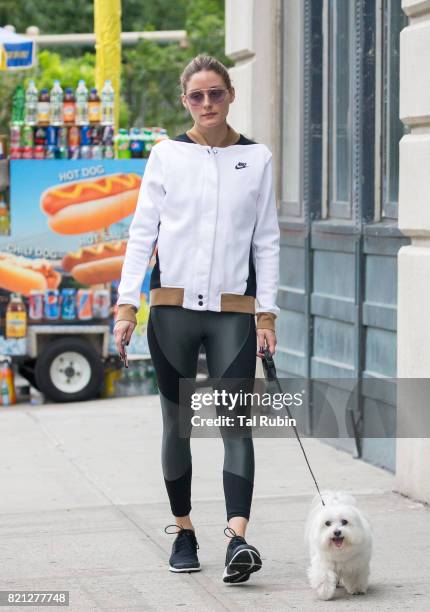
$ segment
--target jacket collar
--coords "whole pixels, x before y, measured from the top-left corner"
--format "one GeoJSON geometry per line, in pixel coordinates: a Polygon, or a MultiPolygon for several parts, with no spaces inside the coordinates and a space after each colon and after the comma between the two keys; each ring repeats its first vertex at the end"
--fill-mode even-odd
{"type": "MultiPolygon", "coordinates": [[[[220,147],[227,147],[231,145],[237,144],[240,138],[240,134],[233,129],[228,123],[227,125],[228,130],[226,136],[219,146],[220,147]]],[[[205,146],[209,146],[208,143],[201,132],[194,125],[191,129],[186,132],[189,138],[198,144],[205,146]]]]}

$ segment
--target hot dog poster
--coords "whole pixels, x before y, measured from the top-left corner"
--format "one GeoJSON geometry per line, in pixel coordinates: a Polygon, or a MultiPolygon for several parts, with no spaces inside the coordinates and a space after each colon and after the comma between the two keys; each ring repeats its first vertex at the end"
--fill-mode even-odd
{"type": "MultiPolygon", "coordinates": [[[[10,235],[0,237],[0,289],[3,293],[15,291],[27,298],[32,290],[60,289],[66,287],[118,286],[126,247],[129,226],[136,206],[141,180],[146,163],[144,159],[123,160],[10,160],[10,235]]],[[[142,285],[142,305],[149,303],[148,284],[151,269],[149,269],[142,285]]],[[[146,322],[148,311],[144,307],[140,312],[140,323],[146,322]]]]}

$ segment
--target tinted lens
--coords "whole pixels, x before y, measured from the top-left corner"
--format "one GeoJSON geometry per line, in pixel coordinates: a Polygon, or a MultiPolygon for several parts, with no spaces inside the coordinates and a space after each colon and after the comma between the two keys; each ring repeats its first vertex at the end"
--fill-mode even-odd
{"type": "Polygon", "coordinates": [[[193,105],[198,105],[202,104],[204,99],[204,95],[201,91],[196,91],[191,93],[187,96],[189,103],[193,105]]]}
{"type": "Polygon", "coordinates": [[[209,90],[209,97],[212,103],[220,103],[225,99],[226,91],[227,90],[219,89],[209,90]]]}
{"type": "MultiPolygon", "coordinates": [[[[221,103],[225,98],[227,92],[223,89],[210,89],[208,93],[209,98],[212,103],[221,103]]],[[[195,106],[203,104],[204,98],[204,92],[196,90],[187,95],[187,99],[191,105],[195,106]]]]}

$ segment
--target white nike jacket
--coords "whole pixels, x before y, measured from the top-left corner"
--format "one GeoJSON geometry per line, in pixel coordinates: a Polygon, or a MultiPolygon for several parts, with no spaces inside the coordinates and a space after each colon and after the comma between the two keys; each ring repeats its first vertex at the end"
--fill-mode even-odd
{"type": "Polygon", "coordinates": [[[271,313],[272,320],[281,312],[276,304],[279,278],[279,246],[280,234],[273,183],[272,154],[266,146],[245,139],[247,146],[237,144],[218,148],[195,143],[183,135],[185,139],[166,139],[153,147],[144,172],[135,213],[129,229],[129,238],[118,293],[118,305],[129,304],[139,309],[141,285],[154,248],[157,244],[157,260],[151,275],[151,304],[158,302],[152,295],[164,288],[180,290],[180,303],[185,308],[200,311],[234,310],[235,297],[248,296],[256,306],[254,313],[271,313]]]}

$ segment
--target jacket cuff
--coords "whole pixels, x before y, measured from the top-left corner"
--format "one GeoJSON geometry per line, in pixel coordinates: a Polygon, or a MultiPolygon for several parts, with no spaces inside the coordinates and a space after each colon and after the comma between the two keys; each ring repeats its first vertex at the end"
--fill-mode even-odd
{"type": "Polygon", "coordinates": [[[137,311],[136,307],[130,304],[122,304],[118,306],[118,310],[116,318],[116,321],[124,320],[132,322],[136,324],[137,322],[136,315],[137,311]]]}
{"type": "Polygon", "coordinates": [[[276,315],[272,313],[268,312],[261,312],[257,314],[257,322],[256,329],[269,329],[275,332],[275,321],[276,315]]]}

